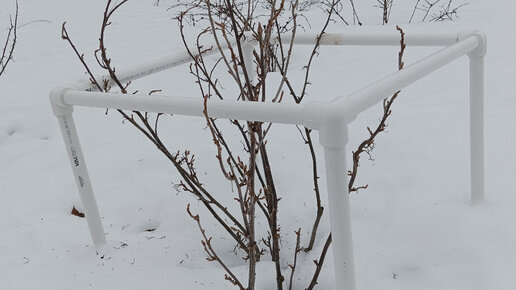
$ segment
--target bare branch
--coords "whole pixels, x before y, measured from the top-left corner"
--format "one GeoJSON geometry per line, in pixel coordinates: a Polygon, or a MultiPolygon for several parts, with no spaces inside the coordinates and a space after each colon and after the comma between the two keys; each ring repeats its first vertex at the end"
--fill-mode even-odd
{"type": "Polygon", "coordinates": [[[297,264],[297,259],[298,253],[302,251],[300,245],[301,228],[299,228],[296,232],[295,230],[296,238],[296,243],[294,255],[294,260],[292,265],[288,265],[291,269],[291,273],[289,283],[289,290],[292,290],[293,284],[293,279],[295,271],[297,264]]]}
{"type": "Polygon", "coordinates": [[[354,2],[353,0],[350,0],[351,8],[352,6],[353,16],[353,22],[355,25],[355,20],[356,18],[356,22],[360,27],[362,24],[359,18],[357,11],[355,7],[354,2]]]}
{"type": "MultiPolygon", "coordinates": [[[[370,154],[371,150],[373,150],[375,143],[375,139],[379,133],[383,132],[387,126],[386,122],[388,117],[391,115],[391,106],[399,94],[401,92],[397,91],[390,99],[385,99],[383,109],[383,115],[378,125],[374,131],[367,127],[370,136],[360,143],[357,149],[353,153],[353,166],[349,173],[350,178],[349,182],[348,187],[349,192],[354,192],[363,189],[367,188],[367,185],[356,187],[353,186],[357,176],[360,158],[362,153],[370,154]]],[[[402,70],[404,66],[403,57],[406,45],[405,44],[405,35],[402,29],[397,25],[397,30],[399,31],[401,36],[400,45],[400,50],[398,54],[398,69],[402,70]]]]}
{"type": "Polygon", "coordinates": [[[222,267],[226,271],[227,275],[226,274],[225,279],[232,283],[232,284],[238,286],[242,290],[247,290],[244,288],[239,280],[233,273],[225,264],[216,253],[213,248],[211,242],[212,238],[210,237],[208,238],[201,224],[199,215],[193,215],[190,210],[190,204],[187,205],[187,211],[190,217],[195,220],[201,233],[203,240],[201,240],[202,246],[203,244],[204,249],[208,256],[207,261],[217,261],[222,267]]]}
{"type": "Polygon", "coordinates": [[[316,215],[312,229],[309,245],[304,249],[306,253],[307,252],[311,251],[315,242],[316,237],[320,221],[324,212],[324,208],[322,205],[319,186],[318,179],[319,179],[317,165],[317,159],[316,155],[311,136],[311,130],[305,128],[306,140],[306,144],[308,145],[312,162],[312,173],[314,188],[314,194],[315,192],[317,210],[316,215]]]}
{"type": "Polygon", "coordinates": [[[0,59],[0,76],[4,73],[9,63],[13,58],[14,51],[17,41],[18,18],[19,12],[18,1],[16,0],[16,4],[14,20],[13,22],[12,16],[9,16],[10,23],[0,59]]]}
{"type": "Polygon", "coordinates": [[[332,237],[331,232],[326,240],[326,241],[320,256],[319,260],[314,260],[314,264],[316,265],[316,270],[309,285],[306,289],[307,290],[313,290],[317,283],[318,278],[325,260],[325,257],[330,246],[332,241],[332,237]]]}
{"type": "Polygon", "coordinates": [[[71,39],[66,28],[66,22],[63,22],[62,27],[62,39],[66,40],[69,44],[86,70],[91,82],[96,86],[99,91],[103,91],[103,88],[97,80],[86,63],[84,59],[84,54],[80,54],[71,39]]]}

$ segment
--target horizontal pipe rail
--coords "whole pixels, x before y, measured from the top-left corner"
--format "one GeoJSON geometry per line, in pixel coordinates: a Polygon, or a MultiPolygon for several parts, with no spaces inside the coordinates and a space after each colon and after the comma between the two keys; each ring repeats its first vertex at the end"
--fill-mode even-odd
{"type": "MultiPolygon", "coordinates": [[[[392,32],[362,31],[349,31],[344,33],[327,33],[323,35],[320,41],[320,45],[337,45],[342,46],[346,45],[379,46],[394,46],[400,44],[400,34],[396,31],[392,32]]],[[[186,52],[176,53],[149,61],[144,65],[140,65],[117,71],[117,76],[121,82],[128,82],[159,72],[191,62],[191,56],[186,52]]],[[[405,35],[405,44],[411,46],[444,46],[453,44],[460,40],[461,33],[452,32],[448,33],[413,33],[405,35]]],[[[312,45],[316,43],[318,34],[305,33],[296,35],[294,42],[296,44],[312,45]]],[[[96,86],[92,85],[90,81],[79,83],[78,88],[82,90],[95,91],[97,90],[96,86]]],[[[215,42],[204,47],[213,47],[213,49],[203,52],[205,56],[211,55],[218,52],[215,42]]],[[[289,42],[292,36],[291,34],[286,34],[281,37],[282,42],[289,42]]],[[[98,77],[98,80],[106,79],[110,79],[109,75],[98,77]]],[[[227,49],[228,45],[225,43],[220,45],[222,49],[227,49]]]]}
{"type": "Polygon", "coordinates": [[[395,93],[403,88],[427,75],[443,66],[477,48],[480,43],[480,39],[475,36],[471,36],[451,46],[444,48],[429,56],[366,87],[348,96],[336,98],[332,102],[332,104],[341,106],[345,111],[350,114],[351,121],[358,114],[380,102],[386,97],[395,93]]]}
{"type": "MultiPolygon", "coordinates": [[[[149,61],[142,65],[138,65],[121,70],[117,70],[116,74],[119,80],[123,83],[129,82],[163,71],[188,63],[193,59],[188,52],[179,52],[181,53],[176,53],[149,61]]],[[[81,90],[94,91],[99,89],[88,80],[87,82],[82,82],[76,87],[81,90]]],[[[212,45],[213,49],[205,51],[202,55],[207,56],[217,53],[218,51],[214,43],[212,45]]],[[[97,82],[105,79],[109,79],[112,86],[113,82],[109,75],[105,75],[97,78],[97,82]]],[[[228,48],[227,44],[222,46],[222,50],[228,48]]],[[[197,57],[197,54],[193,55],[197,57]]]]}
{"type": "MultiPolygon", "coordinates": [[[[320,45],[359,46],[400,46],[400,35],[398,31],[380,32],[349,31],[344,33],[324,33],[320,41],[320,45]]],[[[461,36],[460,33],[452,32],[454,33],[418,33],[414,34],[408,33],[405,34],[405,44],[409,46],[446,46],[454,44],[458,42],[461,36]]],[[[294,43],[308,45],[315,44],[318,34],[303,33],[295,36],[294,43]]],[[[282,42],[289,42],[291,39],[291,35],[282,36],[282,42]]]]}
{"type": "MultiPolygon", "coordinates": [[[[71,105],[141,111],[147,112],[177,114],[192,116],[204,116],[204,100],[200,98],[194,98],[170,96],[131,94],[119,94],[73,90],[67,90],[64,94],[64,102],[71,105]]],[[[207,101],[207,109],[209,117],[216,118],[256,121],[292,124],[303,124],[303,116],[304,105],[298,104],[257,102],[226,100],[213,100],[211,99],[207,101]]]]}

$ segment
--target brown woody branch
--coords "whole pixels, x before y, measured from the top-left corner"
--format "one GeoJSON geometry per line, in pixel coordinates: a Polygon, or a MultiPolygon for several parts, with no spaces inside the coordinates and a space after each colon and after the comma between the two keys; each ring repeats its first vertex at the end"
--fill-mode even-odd
{"type": "Polygon", "coordinates": [[[0,59],[0,77],[4,73],[9,63],[13,58],[14,51],[17,41],[18,17],[19,12],[18,5],[18,1],[16,0],[16,4],[14,20],[13,22],[12,16],[9,16],[10,23],[5,41],[0,59]]]}
{"type": "Polygon", "coordinates": [[[201,242],[205,251],[208,255],[207,260],[210,261],[217,261],[227,273],[225,279],[234,285],[239,287],[242,290],[247,290],[244,288],[239,280],[233,273],[225,264],[216,253],[213,248],[211,242],[212,238],[210,237],[208,238],[201,224],[199,215],[193,215],[190,210],[190,203],[187,207],[187,212],[191,218],[195,220],[202,235],[202,239],[201,242]]]}
{"type": "Polygon", "coordinates": [[[296,232],[295,230],[296,238],[296,243],[294,255],[294,259],[293,264],[289,265],[289,266],[291,269],[291,273],[289,283],[289,290],[292,290],[293,285],[293,281],[295,270],[297,265],[297,261],[298,253],[302,251],[301,247],[300,246],[301,228],[299,228],[296,232]]]}
{"type": "Polygon", "coordinates": [[[319,260],[315,260],[313,261],[316,266],[316,269],[311,281],[309,285],[306,289],[307,290],[313,290],[313,289],[317,284],[318,278],[322,269],[325,259],[325,257],[330,246],[332,241],[332,237],[331,232],[326,240],[326,241],[320,256],[319,260]]]}

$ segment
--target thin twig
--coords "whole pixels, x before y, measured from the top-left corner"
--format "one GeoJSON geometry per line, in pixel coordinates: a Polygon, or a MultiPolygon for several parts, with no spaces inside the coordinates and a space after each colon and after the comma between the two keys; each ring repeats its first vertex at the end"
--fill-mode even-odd
{"type": "Polygon", "coordinates": [[[0,77],[4,73],[9,63],[13,58],[14,51],[17,41],[18,18],[19,12],[18,1],[16,1],[16,6],[15,10],[14,23],[12,17],[13,16],[9,16],[10,22],[10,27],[9,25],[7,36],[2,50],[2,54],[0,58],[0,77]]]}
{"type": "Polygon", "coordinates": [[[202,235],[203,239],[201,242],[204,248],[204,249],[208,256],[207,261],[217,261],[222,267],[226,272],[227,274],[225,279],[232,283],[233,285],[237,286],[242,290],[247,290],[242,285],[238,278],[234,274],[225,264],[216,253],[213,248],[211,244],[212,237],[208,238],[201,224],[199,215],[193,215],[190,210],[190,203],[187,207],[187,212],[191,218],[195,220],[202,235]]]}
{"type": "Polygon", "coordinates": [[[295,270],[297,265],[297,261],[298,253],[302,251],[300,245],[301,228],[299,228],[296,232],[295,230],[296,238],[296,243],[294,255],[294,260],[292,265],[288,265],[291,269],[291,273],[289,283],[289,290],[292,290],[293,285],[293,281],[295,270]]]}

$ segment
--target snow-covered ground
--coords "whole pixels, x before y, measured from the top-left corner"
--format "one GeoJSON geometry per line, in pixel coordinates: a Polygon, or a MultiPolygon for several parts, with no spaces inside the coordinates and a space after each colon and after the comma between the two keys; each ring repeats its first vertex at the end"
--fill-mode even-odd
{"type": "MultiPolygon", "coordinates": [[[[224,272],[217,264],[205,261],[198,228],[185,212],[187,203],[200,214],[207,229],[213,224],[194,198],[185,193],[177,193],[173,186],[180,179],[167,161],[145,139],[113,112],[106,116],[103,109],[76,108],[75,116],[110,246],[105,255],[97,255],[91,243],[85,220],[70,215],[71,208],[80,204],[58,127],[48,101],[48,92],[54,87],[84,77],[84,70],[60,34],[61,25],[65,20],[71,37],[92,64],[91,52],[96,48],[104,0],[25,0],[20,2],[19,38],[14,60],[0,80],[0,289],[229,289],[231,285],[223,278],[224,272]]],[[[486,203],[475,207],[469,206],[468,91],[467,57],[462,58],[405,89],[395,103],[387,134],[378,137],[374,163],[362,160],[358,183],[369,183],[369,188],[351,196],[358,289],[431,289],[516,290],[516,155],[512,153],[516,138],[516,104],[514,84],[516,61],[516,41],[514,37],[516,2],[509,0],[472,0],[458,12],[461,18],[455,22],[406,25],[414,1],[394,1],[392,20],[407,29],[456,30],[479,27],[489,36],[489,49],[486,63],[486,203]]],[[[306,244],[315,209],[307,150],[294,127],[278,125],[272,128],[269,146],[283,207],[280,214],[285,269],[291,261],[297,228],[302,227],[302,244],[306,244]]],[[[117,15],[108,36],[109,50],[121,68],[184,48],[178,40],[177,26],[164,0],[157,8],[152,0],[130,1],[117,15]]],[[[322,48],[313,70],[309,99],[329,99],[352,92],[396,69],[397,48],[332,48],[322,48]]],[[[199,158],[198,170],[207,186],[220,189],[220,196],[228,195],[214,159],[215,152],[202,119],[176,117],[164,119],[161,130],[174,150],[191,149],[199,158]]],[[[133,90],[163,89],[165,94],[188,94],[198,98],[192,78],[184,67],[133,83],[133,90]]],[[[304,289],[314,269],[312,260],[317,258],[329,229],[325,218],[313,253],[301,255],[294,289],[304,289]]],[[[363,113],[351,126],[350,149],[366,135],[365,127],[377,121],[382,109],[378,106],[363,113]]],[[[207,233],[214,236],[214,245],[237,273],[246,274],[242,260],[230,253],[233,244],[215,229],[207,233]]],[[[368,29],[393,30],[394,26],[380,27],[381,13],[371,1],[360,1],[358,8],[368,29]]],[[[272,289],[275,284],[271,263],[264,261],[258,267],[258,289],[272,289]]],[[[318,289],[331,289],[333,281],[332,258],[327,258],[318,289]]],[[[407,47],[405,60],[408,65],[436,49],[407,47]]],[[[299,48],[291,68],[293,75],[300,74],[308,48],[299,48]]],[[[8,25],[7,14],[14,9],[11,1],[1,0],[0,28],[8,25]]],[[[334,24],[330,31],[350,29],[342,24],[334,24]]],[[[311,22],[315,30],[319,24],[316,19],[311,22]]]]}

